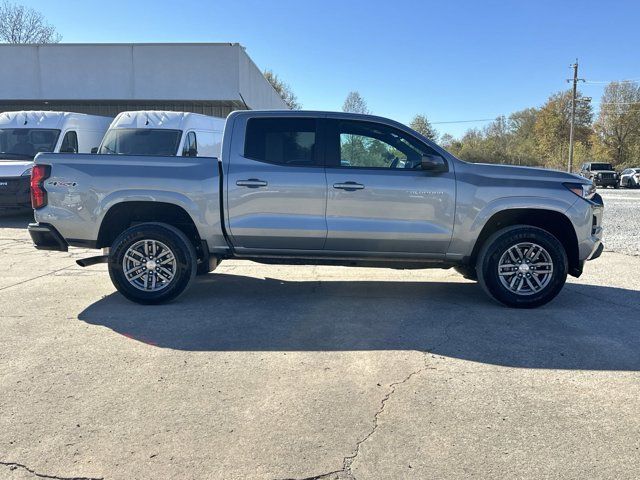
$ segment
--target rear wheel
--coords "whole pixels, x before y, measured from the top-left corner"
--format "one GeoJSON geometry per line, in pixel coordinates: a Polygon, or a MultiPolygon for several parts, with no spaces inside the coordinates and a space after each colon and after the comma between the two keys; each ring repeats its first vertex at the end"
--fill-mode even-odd
{"type": "Polygon", "coordinates": [[[114,285],[121,294],[132,301],[143,304],[157,304],[173,300],[186,290],[196,275],[197,265],[195,248],[183,232],[170,225],[159,223],[143,223],[127,229],[116,239],[111,247],[109,257],[109,274],[114,285]]]}
{"type": "Polygon", "coordinates": [[[488,295],[497,301],[510,307],[523,308],[534,308],[548,303],[560,292],[566,281],[568,266],[567,256],[564,247],[556,237],[541,228],[522,225],[505,228],[493,234],[484,244],[478,257],[476,268],[479,283],[488,295]]]}

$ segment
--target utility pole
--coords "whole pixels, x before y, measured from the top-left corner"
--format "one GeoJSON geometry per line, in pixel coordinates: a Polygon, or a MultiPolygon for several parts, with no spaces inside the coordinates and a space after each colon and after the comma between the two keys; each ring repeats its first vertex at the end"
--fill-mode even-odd
{"type": "Polygon", "coordinates": [[[576,59],[575,63],[570,66],[573,70],[573,79],[568,79],[567,82],[572,82],[572,101],[571,106],[570,129],[569,147],[568,172],[571,173],[573,168],[574,144],[574,138],[575,116],[576,111],[577,89],[577,85],[578,81],[584,81],[584,79],[578,79],[578,59],[576,59]]]}

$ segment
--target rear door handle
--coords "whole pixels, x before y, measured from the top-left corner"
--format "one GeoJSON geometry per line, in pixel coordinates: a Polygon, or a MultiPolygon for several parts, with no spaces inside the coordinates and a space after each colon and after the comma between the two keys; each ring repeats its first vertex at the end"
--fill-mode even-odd
{"type": "Polygon", "coordinates": [[[251,188],[255,188],[264,187],[268,185],[267,181],[263,181],[258,179],[255,179],[251,178],[253,179],[242,180],[238,180],[236,183],[237,186],[239,186],[251,188]]]}
{"type": "Polygon", "coordinates": [[[349,182],[339,183],[335,183],[333,184],[333,188],[338,189],[340,189],[348,191],[360,190],[365,188],[365,186],[361,184],[351,181],[347,181],[349,182]]]}

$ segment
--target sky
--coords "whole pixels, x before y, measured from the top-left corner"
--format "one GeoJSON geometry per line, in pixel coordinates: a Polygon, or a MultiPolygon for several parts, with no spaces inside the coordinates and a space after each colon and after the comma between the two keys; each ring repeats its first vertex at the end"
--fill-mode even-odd
{"type": "MultiPolygon", "coordinates": [[[[357,90],[365,99],[372,113],[407,123],[417,114],[425,114],[440,133],[461,136],[467,128],[484,126],[487,121],[466,121],[492,118],[543,103],[550,94],[569,87],[565,80],[571,76],[570,64],[579,59],[581,77],[594,82],[640,78],[640,1],[611,0],[448,1],[372,0],[240,0],[178,1],[154,0],[20,0],[23,4],[41,11],[67,42],[239,42],[259,67],[271,69],[291,86],[305,109],[340,110],[349,91],[357,90]]],[[[593,98],[595,110],[605,83],[581,83],[581,92],[593,98]]]]}

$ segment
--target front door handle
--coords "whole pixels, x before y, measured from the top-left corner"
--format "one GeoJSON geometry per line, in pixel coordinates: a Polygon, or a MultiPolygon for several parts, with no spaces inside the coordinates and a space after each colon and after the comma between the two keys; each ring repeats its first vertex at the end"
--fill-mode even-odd
{"type": "Polygon", "coordinates": [[[365,187],[364,185],[351,181],[347,181],[349,182],[339,183],[335,183],[333,184],[333,188],[338,189],[340,189],[348,191],[352,191],[364,189],[365,187]]]}
{"type": "Polygon", "coordinates": [[[264,187],[268,185],[267,181],[263,181],[258,179],[250,178],[252,179],[242,180],[238,180],[236,183],[237,186],[247,187],[250,188],[255,188],[264,187]]]}

